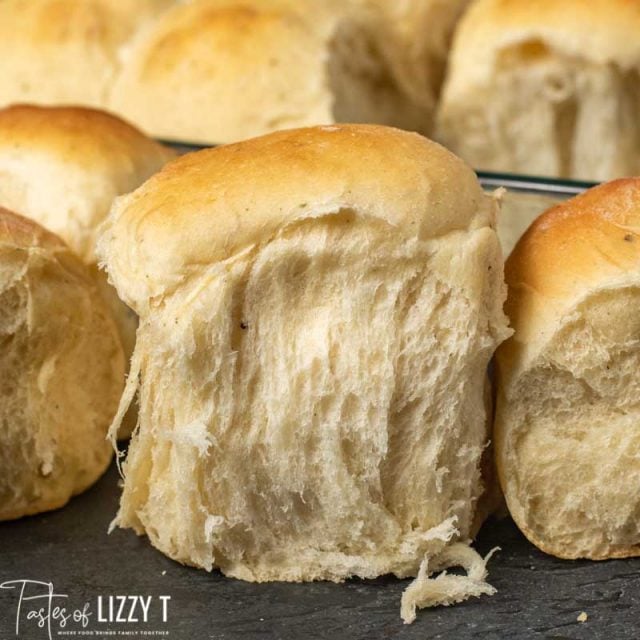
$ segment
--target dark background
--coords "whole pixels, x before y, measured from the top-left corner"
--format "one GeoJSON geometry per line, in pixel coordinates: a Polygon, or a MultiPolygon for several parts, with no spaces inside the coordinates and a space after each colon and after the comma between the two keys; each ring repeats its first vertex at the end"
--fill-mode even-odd
{"type": "MultiPolygon", "coordinates": [[[[298,639],[416,639],[519,638],[578,639],[583,638],[640,639],[640,559],[599,562],[557,560],[538,551],[524,539],[510,519],[490,520],[483,528],[475,546],[483,554],[496,545],[502,548],[489,562],[489,582],[499,590],[495,596],[478,598],[452,607],[420,610],[413,625],[403,625],[399,615],[401,593],[410,582],[387,577],[371,581],[352,580],[340,585],[325,583],[301,584],[251,584],[181,566],[160,554],[131,531],[117,530],[107,536],[107,528],[116,511],[119,491],[117,473],[114,466],[93,488],[59,511],[0,524],[0,582],[28,579],[54,583],[56,592],[68,594],[65,605],[73,610],[89,602],[94,615],[88,628],[95,632],[91,637],[127,637],[122,635],[107,635],[97,630],[126,631],[169,631],[168,636],[137,635],[128,637],[167,637],[173,640],[298,639]],[[153,601],[148,625],[95,623],[97,596],[134,595],[171,595],[168,623],[162,624],[158,600],[153,601]],[[577,616],[583,611],[589,615],[586,623],[578,623],[577,616]]],[[[0,638],[15,638],[16,591],[0,589],[0,638]]],[[[23,620],[19,638],[48,639],[47,629],[23,620]]],[[[52,634],[57,639],[57,627],[54,623],[52,634]]],[[[81,629],[70,623],[66,629],[81,629]]]]}

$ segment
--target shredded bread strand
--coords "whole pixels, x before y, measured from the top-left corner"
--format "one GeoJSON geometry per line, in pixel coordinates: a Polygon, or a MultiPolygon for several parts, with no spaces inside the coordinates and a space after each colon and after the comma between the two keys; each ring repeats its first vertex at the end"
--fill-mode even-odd
{"type": "MultiPolygon", "coordinates": [[[[119,450],[117,441],[118,433],[122,422],[133,401],[138,390],[141,365],[140,349],[135,348],[131,360],[129,373],[126,380],[125,388],[121,397],[117,412],[113,419],[106,437],[111,443],[115,453],[117,466],[120,475],[124,480],[124,474],[122,469],[121,460],[125,455],[125,452],[119,450]]],[[[133,430],[132,435],[137,431],[138,423],[133,430]]]]}
{"type": "Polygon", "coordinates": [[[403,593],[401,603],[401,616],[405,624],[410,624],[416,619],[416,609],[441,605],[447,606],[461,602],[469,598],[496,594],[496,589],[486,582],[487,575],[486,564],[499,547],[494,548],[483,558],[467,544],[458,542],[444,549],[433,558],[426,554],[416,578],[403,593]],[[467,572],[467,576],[449,575],[445,569],[459,565],[467,572]],[[438,571],[443,572],[435,578],[428,577],[438,571]]]}

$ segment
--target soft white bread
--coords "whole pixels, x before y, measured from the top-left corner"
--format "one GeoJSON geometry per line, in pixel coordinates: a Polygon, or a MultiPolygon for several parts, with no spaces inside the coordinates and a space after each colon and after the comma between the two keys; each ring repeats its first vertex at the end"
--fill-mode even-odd
{"type": "Polygon", "coordinates": [[[640,555],[640,298],[640,178],[607,183],[552,209],[536,220],[507,260],[506,275],[510,290],[506,308],[516,333],[498,351],[499,382],[495,440],[500,481],[512,516],[525,535],[541,549],[558,557],[599,559],[640,555]]]}
{"type": "Polygon", "coordinates": [[[132,45],[122,70],[115,83],[109,106],[156,136],[200,143],[233,141],[284,128],[338,122],[375,122],[400,125],[410,129],[424,129],[427,125],[428,115],[404,95],[398,86],[380,49],[378,38],[355,9],[355,3],[326,0],[195,0],[187,4],[178,4],[165,13],[152,28],[142,32],[132,45]]]}
{"type": "Polygon", "coordinates": [[[464,16],[456,33],[438,119],[438,138],[478,169],[512,171],[533,174],[603,180],[640,173],[640,126],[637,116],[640,94],[640,2],[625,0],[477,0],[464,16]]]}
{"type": "Polygon", "coordinates": [[[74,495],[86,489],[103,473],[113,455],[105,437],[116,410],[124,382],[124,358],[116,327],[89,271],[61,240],[31,221],[0,208],[0,422],[0,521],[61,507],[74,495]]]}
{"type": "Polygon", "coordinates": [[[172,0],[1,0],[0,5],[0,59],[2,63],[0,78],[0,106],[18,102],[29,102],[41,104],[80,104],[97,107],[105,107],[108,93],[118,70],[121,50],[137,28],[141,28],[159,11],[170,4],[172,0]]]}
{"type": "MultiPolygon", "coordinates": [[[[437,568],[439,554],[457,541],[468,542],[478,526],[477,502],[484,490],[479,464],[487,441],[485,397],[486,367],[495,347],[506,335],[501,253],[494,228],[495,200],[484,195],[472,170],[450,153],[420,136],[384,127],[348,125],[287,131],[182,157],[167,166],[135,192],[116,201],[97,247],[121,296],[142,316],[129,382],[120,413],[140,383],[140,422],[129,448],[124,489],[116,524],[147,534],[157,548],[178,561],[252,581],[342,580],[350,576],[415,575],[422,561],[437,568]]],[[[410,621],[417,603],[440,601],[420,583],[405,599],[404,617],[410,621]]],[[[475,570],[464,594],[491,591],[475,570]]],[[[468,567],[468,557],[455,548],[453,556],[468,567]]]]}

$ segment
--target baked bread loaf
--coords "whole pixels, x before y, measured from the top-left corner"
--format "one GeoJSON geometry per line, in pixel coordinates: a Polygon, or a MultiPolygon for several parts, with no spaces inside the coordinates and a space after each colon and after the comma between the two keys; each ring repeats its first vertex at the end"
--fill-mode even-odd
{"type": "Polygon", "coordinates": [[[115,325],[89,271],[61,240],[35,223],[0,208],[0,404],[0,521],[58,508],[95,482],[109,464],[113,452],[105,436],[116,411],[124,383],[124,356],[115,325]]]}
{"type": "Polygon", "coordinates": [[[495,440],[500,479],[509,510],[523,533],[539,548],[558,557],[600,559],[640,555],[640,277],[640,178],[610,182],[553,208],[535,221],[507,260],[506,275],[510,290],[506,308],[516,333],[497,352],[499,379],[495,440]]]}
{"type": "Polygon", "coordinates": [[[415,134],[378,126],[345,125],[287,131],[181,157],[129,195],[118,199],[102,229],[97,248],[120,295],[142,318],[121,415],[140,384],[140,420],[128,451],[123,493],[116,524],[148,535],[153,545],[175,560],[250,581],[342,580],[350,576],[415,575],[422,562],[422,576],[405,598],[403,616],[411,621],[417,604],[456,601],[492,590],[484,581],[484,562],[465,546],[478,527],[477,503],[484,490],[479,461],[487,442],[485,394],[486,367],[495,347],[507,334],[500,246],[494,228],[495,200],[484,195],[472,170],[445,149],[415,134]],[[446,559],[451,565],[459,561],[472,572],[453,587],[426,577],[446,559]]]}
{"type": "Polygon", "coordinates": [[[505,171],[595,180],[604,180],[640,173],[640,125],[637,115],[640,102],[640,2],[623,0],[477,0],[465,15],[456,34],[438,118],[438,139],[479,169],[505,171]]]}
{"type": "MultiPolygon", "coordinates": [[[[113,288],[107,284],[105,273],[98,270],[94,250],[97,228],[106,216],[115,197],[133,190],[174,156],[173,152],[149,139],[133,127],[112,115],[92,109],[64,107],[42,107],[18,105],[0,110],[0,205],[33,219],[62,238],[94,273],[117,322],[127,358],[132,354],[138,318],[118,298],[113,288]]],[[[134,414],[126,422],[121,436],[126,437],[133,427],[134,414]]]]}

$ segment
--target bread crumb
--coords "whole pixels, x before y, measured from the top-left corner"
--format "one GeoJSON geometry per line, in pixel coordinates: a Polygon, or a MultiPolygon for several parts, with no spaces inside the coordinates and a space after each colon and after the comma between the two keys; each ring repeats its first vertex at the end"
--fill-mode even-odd
{"type": "MultiPolygon", "coordinates": [[[[416,619],[416,609],[441,605],[446,606],[459,603],[469,598],[495,594],[497,590],[486,582],[487,575],[486,564],[499,547],[494,548],[483,558],[472,548],[466,544],[458,542],[446,547],[435,557],[431,559],[427,553],[420,566],[417,577],[403,592],[401,602],[401,616],[405,624],[410,624],[416,619]],[[466,576],[448,574],[446,568],[460,566],[467,572],[466,576]],[[441,571],[434,579],[430,574],[441,571]],[[434,567],[429,567],[429,561],[433,561],[434,567]]],[[[450,520],[429,531],[440,529],[450,520]]]]}
{"type": "Polygon", "coordinates": [[[163,576],[166,575],[167,571],[165,570],[163,570],[162,573],[163,576]]]}
{"type": "Polygon", "coordinates": [[[53,467],[50,461],[46,461],[41,464],[40,469],[40,474],[44,477],[50,476],[53,470],[53,467]]]}
{"type": "Polygon", "coordinates": [[[583,611],[578,615],[577,620],[579,623],[583,623],[587,621],[588,617],[588,615],[587,613],[583,611]]]}

